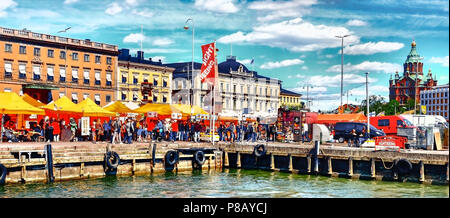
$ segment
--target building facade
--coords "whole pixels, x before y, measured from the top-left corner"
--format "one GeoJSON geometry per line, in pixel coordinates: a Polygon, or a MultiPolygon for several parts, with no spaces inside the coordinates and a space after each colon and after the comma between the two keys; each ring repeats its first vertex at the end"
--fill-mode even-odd
{"type": "Polygon", "coordinates": [[[415,95],[417,103],[420,101],[420,97],[419,93],[424,90],[428,90],[437,85],[437,80],[432,77],[431,68],[425,76],[423,70],[423,65],[422,58],[418,53],[416,49],[416,43],[414,40],[411,45],[411,49],[403,66],[403,75],[401,76],[395,71],[395,78],[389,80],[389,96],[390,100],[397,100],[401,105],[405,105],[408,100],[414,100],[415,95]],[[416,83],[416,72],[417,74],[417,86],[416,83]]]}
{"type": "Polygon", "coordinates": [[[449,112],[448,108],[449,104],[449,84],[445,84],[447,85],[436,86],[429,90],[425,90],[420,93],[420,103],[422,106],[426,106],[426,114],[429,115],[440,115],[444,117],[448,122],[449,118],[449,112]]]}
{"type": "MultiPolygon", "coordinates": [[[[259,75],[257,72],[248,70],[246,66],[236,61],[236,56],[228,56],[226,61],[218,64],[218,72],[219,72],[216,91],[220,93],[220,99],[216,99],[216,105],[219,101],[221,114],[235,116],[247,114],[247,115],[262,116],[269,114],[276,114],[279,106],[280,87],[281,81],[259,75]]],[[[207,108],[211,105],[210,96],[211,87],[205,83],[202,84],[199,76],[200,74],[201,63],[194,63],[194,71],[192,74],[192,62],[166,64],[166,66],[175,68],[173,80],[173,90],[172,103],[183,103],[188,104],[189,100],[189,89],[191,94],[190,100],[193,105],[197,105],[203,108],[207,108]]]]}
{"type": "Polygon", "coordinates": [[[302,107],[301,97],[302,95],[282,88],[280,89],[279,106],[281,108],[298,107],[302,107]]]}
{"type": "Polygon", "coordinates": [[[48,103],[59,98],[64,95],[76,103],[81,101],[85,98],[90,98],[101,106],[105,105],[114,99],[115,80],[117,65],[118,48],[114,45],[109,45],[90,41],[89,39],[83,40],[74,39],[32,32],[27,30],[19,30],[4,28],[0,27],[0,91],[4,91],[15,92],[19,94],[27,94],[44,103],[48,103]]]}
{"type": "Polygon", "coordinates": [[[160,59],[157,63],[151,59],[145,60],[143,51],[138,51],[136,56],[132,57],[129,53],[129,49],[121,49],[119,52],[119,56],[117,84],[118,84],[117,91],[117,100],[134,102],[139,104],[146,100],[150,100],[154,103],[166,103],[168,104],[172,102],[172,74],[175,69],[163,65],[160,59]],[[144,81],[152,84],[152,91],[151,96],[143,95],[141,85],[144,81]]]}

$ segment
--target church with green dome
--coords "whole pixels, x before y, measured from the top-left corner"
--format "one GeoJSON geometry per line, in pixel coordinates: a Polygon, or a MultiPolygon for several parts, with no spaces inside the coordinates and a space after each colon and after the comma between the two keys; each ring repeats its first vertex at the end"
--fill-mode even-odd
{"type": "Polygon", "coordinates": [[[418,103],[420,101],[420,92],[424,90],[428,90],[437,85],[437,81],[435,77],[433,80],[431,69],[429,69],[426,75],[423,72],[423,58],[418,53],[416,47],[416,43],[414,40],[411,44],[411,50],[407,57],[406,61],[404,63],[403,74],[404,75],[400,76],[397,70],[393,79],[391,74],[391,77],[389,81],[389,96],[390,100],[397,100],[401,105],[405,105],[409,99],[414,99],[415,95],[418,103]],[[415,88],[416,80],[417,75],[417,85],[415,88]]]}

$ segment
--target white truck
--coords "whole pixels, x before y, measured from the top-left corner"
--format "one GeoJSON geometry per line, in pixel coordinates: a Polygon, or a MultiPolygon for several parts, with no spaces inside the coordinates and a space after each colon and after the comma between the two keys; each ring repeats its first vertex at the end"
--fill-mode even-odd
{"type": "Polygon", "coordinates": [[[447,122],[444,117],[437,115],[418,115],[402,114],[401,116],[410,121],[414,126],[419,127],[432,127],[449,128],[449,124],[447,122]]]}

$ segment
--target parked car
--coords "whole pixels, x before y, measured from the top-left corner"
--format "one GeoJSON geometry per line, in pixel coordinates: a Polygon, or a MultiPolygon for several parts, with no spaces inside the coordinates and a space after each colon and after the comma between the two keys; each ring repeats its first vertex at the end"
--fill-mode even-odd
{"type": "MultiPolygon", "coordinates": [[[[367,123],[349,122],[337,122],[334,128],[334,134],[333,139],[337,139],[340,143],[347,141],[352,137],[351,132],[354,128],[355,130],[358,135],[362,132],[363,128],[367,128],[367,123]]],[[[384,136],[386,135],[383,131],[379,130],[373,126],[369,125],[370,130],[370,134],[369,137],[372,138],[378,136],[384,136]]]]}
{"type": "Polygon", "coordinates": [[[398,128],[415,128],[415,127],[409,120],[404,117],[400,115],[393,115],[391,116],[383,116],[371,117],[370,120],[370,124],[374,126],[376,128],[383,131],[386,135],[397,135],[398,131],[398,128]]]}
{"type": "Polygon", "coordinates": [[[449,125],[445,118],[439,115],[400,115],[403,117],[409,120],[414,126],[419,127],[434,127],[445,128],[449,128],[449,125]]]}

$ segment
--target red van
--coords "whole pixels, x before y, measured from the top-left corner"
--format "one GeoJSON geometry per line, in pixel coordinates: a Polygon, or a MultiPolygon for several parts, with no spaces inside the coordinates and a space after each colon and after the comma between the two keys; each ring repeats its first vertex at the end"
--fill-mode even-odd
{"type": "Polygon", "coordinates": [[[383,116],[371,117],[370,120],[370,124],[377,128],[377,129],[382,130],[387,135],[397,135],[397,128],[399,127],[414,128],[413,124],[410,121],[399,115],[394,115],[390,116],[383,116]]]}

